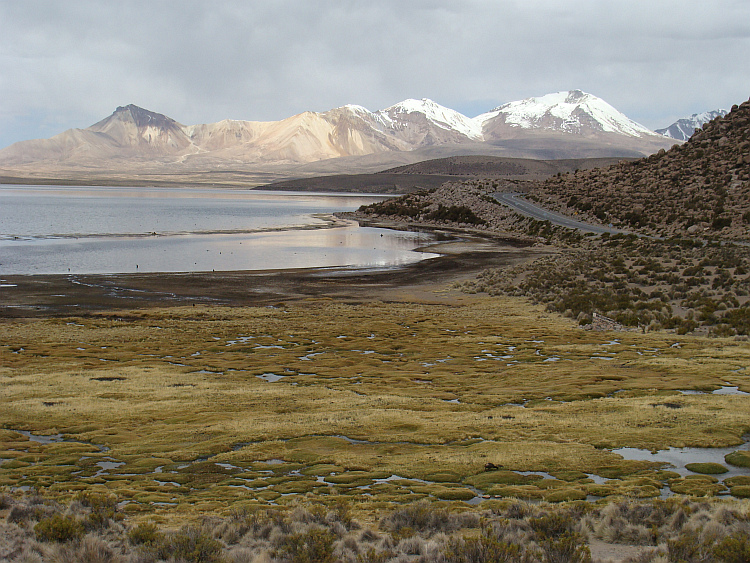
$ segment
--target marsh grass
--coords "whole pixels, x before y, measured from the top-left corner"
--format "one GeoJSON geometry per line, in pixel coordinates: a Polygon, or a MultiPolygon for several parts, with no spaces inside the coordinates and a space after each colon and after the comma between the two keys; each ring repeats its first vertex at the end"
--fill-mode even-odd
{"type": "MultiPolygon", "coordinates": [[[[561,501],[581,499],[588,495],[654,497],[664,485],[698,496],[723,491],[715,482],[676,480],[657,464],[624,460],[608,449],[624,446],[658,449],[670,446],[725,446],[741,443],[750,411],[747,397],[726,395],[678,395],[677,390],[747,384],[736,368],[750,361],[750,345],[744,342],[653,333],[600,334],[581,331],[575,323],[512,299],[471,297],[459,305],[308,302],[276,308],[194,308],[152,309],[118,317],[96,315],[80,318],[4,322],[0,347],[0,460],[0,487],[33,486],[63,500],[84,492],[118,497],[128,514],[158,514],[181,521],[203,511],[218,512],[241,506],[285,506],[300,496],[328,504],[343,494],[365,511],[420,499],[464,502],[479,492],[487,503],[504,496],[561,501]],[[64,434],[61,442],[32,441],[15,430],[28,430],[40,435],[64,434]],[[551,472],[554,481],[519,474],[520,470],[551,472]],[[273,384],[255,377],[265,372],[285,375],[273,384]],[[610,479],[605,484],[593,484],[587,473],[610,479]],[[485,473],[488,463],[503,469],[485,473]]],[[[731,489],[744,497],[747,483],[736,483],[731,489]]]]}

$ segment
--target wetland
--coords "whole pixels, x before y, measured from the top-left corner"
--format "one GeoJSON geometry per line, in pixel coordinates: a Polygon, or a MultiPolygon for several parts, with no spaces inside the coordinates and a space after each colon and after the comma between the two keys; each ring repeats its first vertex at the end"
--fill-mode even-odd
{"type": "Polygon", "coordinates": [[[277,506],[313,498],[325,502],[343,495],[365,513],[422,499],[483,505],[504,498],[557,501],[628,497],[655,498],[673,493],[747,495],[750,478],[746,469],[726,463],[723,455],[744,450],[750,404],[743,394],[711,394],[728,386],[750,392],[744,368],[750,360],[747,342],[661,333],[600,333],[581,330],[574,322],[513,298],[470,296],[436,286],[430,302],[344,302],[333,299],[309,299],[258,307],[177,306],[3,322],[0,381],[3,387],[0,486],[29,488],[65,498],[85,490],[116,495],[124,512],[183,518],[232,508],[277,506]],[[666,458],[626,455],[638,448],[650,451],[684,448],[723,448],[712,461],[734,468],[727,478],[671,465],[666,458]]]}

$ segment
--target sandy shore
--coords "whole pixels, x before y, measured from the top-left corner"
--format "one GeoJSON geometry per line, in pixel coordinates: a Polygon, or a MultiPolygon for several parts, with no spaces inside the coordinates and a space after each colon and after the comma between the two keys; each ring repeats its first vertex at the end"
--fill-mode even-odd
{"type": "Polygon", "coordinates": [[[326,297],[357,301],[366,300],[444,302],[460,298],[460,294],[450,295],[445,290],[452,282],[473,277],[485,268],[506,266],[530,259],[546,250],[526,247],[518,241],[472,235],[455,241],[439,242],[421,250],[442,254],[441,256],[400,267],[380,269],[331,268],[287,270],[176,273],[3,276],[0,282],[0,318],[82,315],[89,312],[191,304],[252,305],[270,305],[285,301],[326,297]]]}

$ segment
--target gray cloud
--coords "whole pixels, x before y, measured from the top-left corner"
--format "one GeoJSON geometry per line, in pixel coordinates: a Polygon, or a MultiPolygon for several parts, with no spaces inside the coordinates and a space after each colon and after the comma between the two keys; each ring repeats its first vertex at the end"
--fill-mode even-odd
{"type": "Polygon", "coordinates": [[[473,116],[503,102],[577,87],[601,97],[631,117],[655,129],[693,112],[731,106],[750,97],[750,5],[742,0],[564,0],[434,0],[341,0],[209,1],[202,0],[158,1],[33,0],[0,3],[0,147],[25,138],[49,136],[69,127],[85,127],[111,113],[116,106],[133,103],[170,116],[186,124],[216,121],[223,118],[277,120],[308,109],[322,111],[351,102],[377,110],[409,97],[428,97],[473,116]]]}

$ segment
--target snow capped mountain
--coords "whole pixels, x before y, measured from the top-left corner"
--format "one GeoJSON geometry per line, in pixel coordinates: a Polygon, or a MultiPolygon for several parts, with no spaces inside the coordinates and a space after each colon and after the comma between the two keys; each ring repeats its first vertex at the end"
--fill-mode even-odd
{"type": "Polygon", "coordinates": [[[600,98],[578,90],[548,94],[541,97],[506,103],[485,114],[479,116],[474,120],[482,124],[485,135],[488,129],[497,129],[499,125],[524,129],[533,129],[585,135],[600,133],[613,133],[633,137],[653,136],[654,132],[630,119],[600,98]]]}
{"type": "Polygon", "coordinates": [[[384,109],[373,112],[359,105],[347,105],[321,113],[308,111],[279,121],[269,122],[226,120],[215,123],[186,126],[166,116],[131,105],[117,108],[112,115],[86,129],[72,129],[50,139],[25,141],[0,150],[0,164],[21,164],[43,161],[96,167],[114,159],[124,164],[129,158],[142,163],[151,161],[182,166],[186,163],[272,163],[299,164],[329,159],[438,148],[443,152],[482,154],[483,146],[491,153],[505,146],[511,151],[525,150],[530,146],[542,158],[560,158],[596,154],[599,149],[622,155],[648,154],[668,145],[667,139],[634,122],[597,97],[577,90],[507,103],[475,118],[471,118],[428,99],[408,99],[384,109]]]}
{"type": "Polygon", "coordinates": [[[667,137],[683,141],[687,141],[693,134],[696,130],[717,117],[723,117],[728,114],[728,110],[720,109],[713,111],[709,111],[697,114],[694,114],[687,118],[680,119],[671,125],[665,128],[656,130],[656,132],[667,137]]]}
{"type": "Polygon", "coordinates": [[[456,132],[474,140],[483,140],[481,125],[474,120],[454,110],[444,107],[424,97],[422,100],[408,99],[403,101],[377,113],[391,122],[394,129],[404,129],[414,122],[414,117],[419,116],[432,125],[447,131],[456,132]]]}

